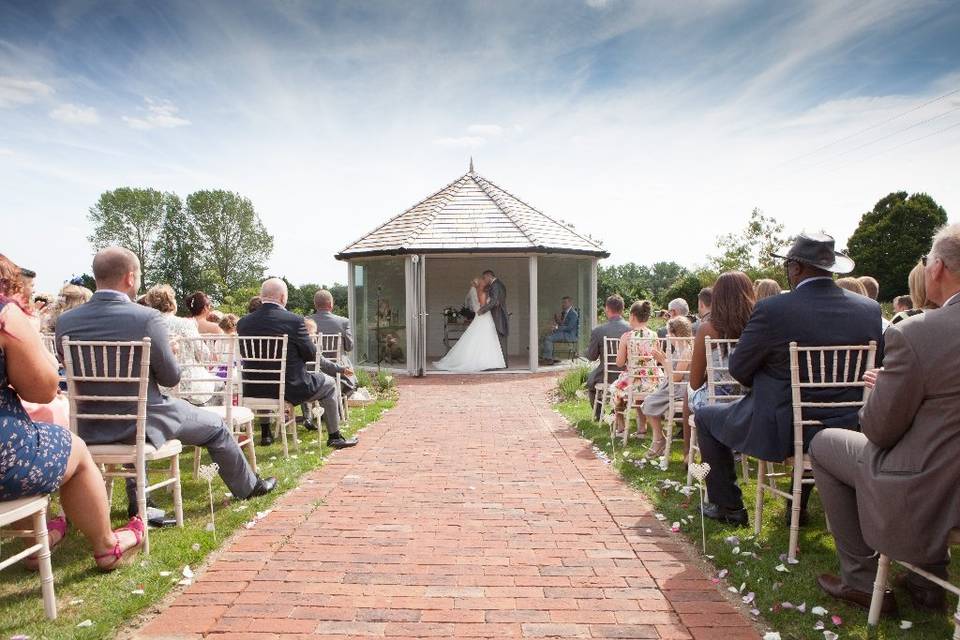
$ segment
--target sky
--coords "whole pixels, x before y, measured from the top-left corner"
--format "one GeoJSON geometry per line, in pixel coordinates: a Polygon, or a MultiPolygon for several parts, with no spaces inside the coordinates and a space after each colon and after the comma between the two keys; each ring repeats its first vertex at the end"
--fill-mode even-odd
{"type": "Polygon", "coordinates": [[[957,222],[960,197],[960,4],[948,0],[781,2],[726,0],[644,2],[623,0],[509,1],[275,2],[257,1],[57,2],[0,0],[0,213],[6,230],[0,252],[39,273],[38,289],[55,291],[70,275],[90,271],[87,210],[104,190],[137,185],[185,195],[204,187],[232,190],[250,198],[276,242],[268,271],[298,283],[346,281],[346,266],[332,258],[341,248],[465,173],[472,155],[477,172],[538,208],[604,241],[611,263],[673,260],[692,267],[707,262],[718,235],[742,228],[754,206],[784,223],[788,233],[826,230],[843,246],[862,214],[889,191],[929,192],[957,222]]]}

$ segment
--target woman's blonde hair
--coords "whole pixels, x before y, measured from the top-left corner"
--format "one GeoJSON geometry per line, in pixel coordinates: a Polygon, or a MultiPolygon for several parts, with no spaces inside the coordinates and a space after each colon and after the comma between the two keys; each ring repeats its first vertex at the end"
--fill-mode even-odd
{"type": "Polygon", "coordinates": [[[836,282],[837,286],[862,296],[868,297],[867,292],[864,286],[857,278],[851,277],[844,277],[838,279],[836,282]]]}
{"type": "Polygon", "coordinates": [[[144,302],[146,306],[153,308],[163,313],[175,313],[177,309],[176,294],[170,285],[162,284],[150,288],[144,296],[144,302]]]}
{"type": "Polygon", "coordinates": [[[776,281],[772,279],[760,279],[755,282],[754,287],[757,301],[771,296],[779,295],[782,291],[780,284],[776,281]]]}
{"type": "Polygon", "coordinates": [[[912,305],[914,309],[934,309],[938,306],[927,298],[925,286],[924,271],[924,266],[921,260],[918,262],[909,274],[908,279],[909,294],[912,301],[912,305]]]}
{"type": "Polygon", "coordinates": [[[671,318],[667,323],[668,333],[674,337],[687,338],[692,336],[692,324],[688,318],[684,316],[678,316],[673,318],[671,318]]]}
{"type": "Polygon", "coordinates": [[[238,317],[236,314],[230,313],[226,313],[218,324],[219,328],[228,334],[232,334],[236,332],[238,317]]]}

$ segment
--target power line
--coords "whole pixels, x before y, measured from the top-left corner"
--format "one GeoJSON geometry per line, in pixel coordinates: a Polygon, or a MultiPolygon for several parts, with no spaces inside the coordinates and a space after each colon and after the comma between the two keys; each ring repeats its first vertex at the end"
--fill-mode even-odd
{"type": "Polygon", "coordinates": [[[960,121],[953,124],[935,131],[904,142],[889,148],[883,150],[866,158],[843,163],[832,168],[834,170],[859,162],[885,154],[909,145],[940,134],[953,129],[960,127],[960,121]]]}
{"type": "Polygon", "coordinates": [[[783,166],[818,153],[823,150],[877,128],[939,101],[950,96],[960,92],[959,88],[939,96],[898,114],[853,133],[835,140],[803,154],[794,157],[779,163],[776,167],[783,166]]]}

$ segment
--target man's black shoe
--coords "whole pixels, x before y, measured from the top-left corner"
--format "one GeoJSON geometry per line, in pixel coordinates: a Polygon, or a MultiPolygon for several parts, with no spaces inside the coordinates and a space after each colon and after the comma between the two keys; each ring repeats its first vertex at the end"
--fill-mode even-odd
{"type": "Polygon", "coordinates": [[[246,499],[249,499],[265,495],[273,491],[277,485],[277,479],[274,477],[269,477],[267,478],[258,478],[258,479],[253,489],[246,499]]]}
{"type": "Polygon", "coordinates": [[[304,424],[304,428],[309,431],[318,431],[318,426],[311,421],[305,421],[304,424]]]}
{"type": "Polygon", "coordinates": [[[260,446],[268,446],[272,445],[274,441],[272,431],[269,425],[261,424],[261,433],[260,446]]]}
{"type": "Polygon", "coordinates": [[[338,435],[329,437],[327,442],[328,446],[336,449],[340,449],[352,447],[358,445],[358,440],[355,438],[345,439],[342,435],[336,434],[338,435]]]}
{"type": "Polygon", "coordinates": [[[746,509],[742,508],[735,510],[729,510],[712,503],[706,503],[702,509],[703,517],[738,526],[746,526],[748,523],[748,515],[746,509]]]}
{"type": "Polygon", "coordinates": [[[945,590],[928,582],[931,586],[927,587],[916,584],[910,578],[915,576],[908,572],[904,572],[891,580],[891,585],[896,588],[903,588],[907,590],[912,602],[916,608],[942,613],[946,608],[946,603],[945,590]]]}

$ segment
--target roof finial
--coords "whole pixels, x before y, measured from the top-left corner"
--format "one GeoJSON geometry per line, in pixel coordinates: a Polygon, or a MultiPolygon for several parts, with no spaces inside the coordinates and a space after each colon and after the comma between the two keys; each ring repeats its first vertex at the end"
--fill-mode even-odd
{"type": "Polygon", "coordinates": [[[474,168],[473,159],[471,155],[470,159],[469,168],[468,174],[473,174],[475,173],[474,168]]]}

